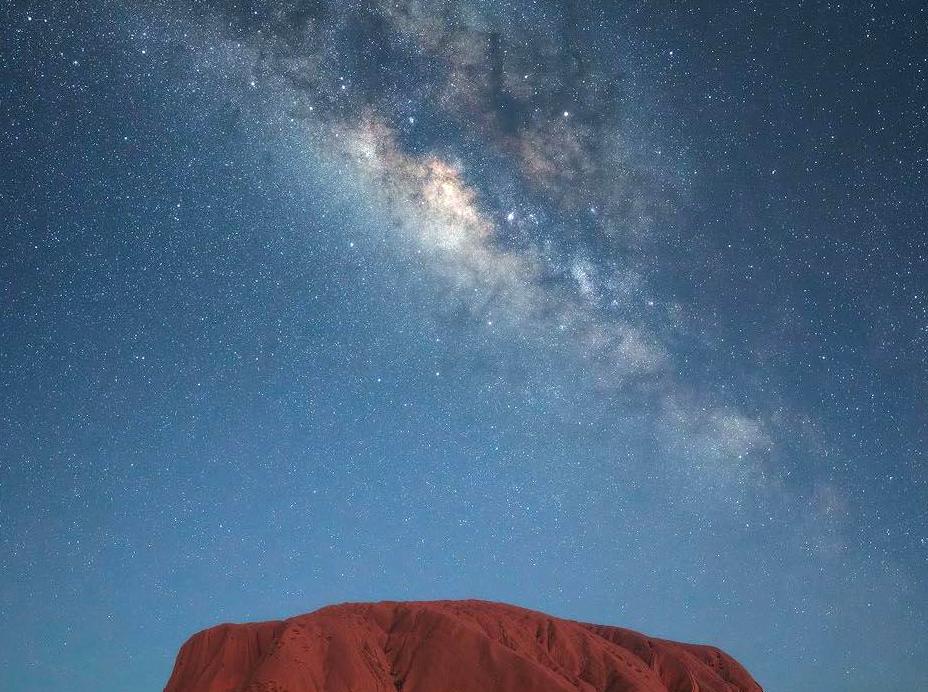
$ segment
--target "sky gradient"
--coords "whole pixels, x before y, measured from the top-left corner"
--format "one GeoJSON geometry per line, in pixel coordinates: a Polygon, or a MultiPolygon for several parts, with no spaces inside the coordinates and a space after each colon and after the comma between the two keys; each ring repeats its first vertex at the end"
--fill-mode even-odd
{"type": "Polygon", "coordinates": [[[722,647],[771,691],[928,689],[928,307],[926,10],[916,2],[885,9],[830,3],[704,3],[704,8],[637,2],[130,2],[4,4],[0,58],[0,219],[0,688],[25,691],[161,689],[178,648],[191,633],[219,622],[279,618],[340,601],[474,597],[515,603],[559,615],[722,647]]]}

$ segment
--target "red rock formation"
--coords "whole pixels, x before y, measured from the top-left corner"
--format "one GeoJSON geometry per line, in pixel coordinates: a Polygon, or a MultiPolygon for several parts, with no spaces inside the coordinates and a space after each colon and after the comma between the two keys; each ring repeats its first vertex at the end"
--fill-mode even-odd
{"type": "Polygon", "coordinates": [[[761,688],[741,665],[717,648],[655,639],[625,629],[574,622],[508,605],[476,601],[443,601],[337,605],[282,621],[213,627],[193,636],[181,649],[165,692],[692,692],[761,692],[761,688]]]}

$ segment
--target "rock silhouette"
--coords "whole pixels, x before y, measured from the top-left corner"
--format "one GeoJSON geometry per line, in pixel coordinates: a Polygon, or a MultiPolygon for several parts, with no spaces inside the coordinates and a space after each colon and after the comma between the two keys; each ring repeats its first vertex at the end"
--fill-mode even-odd
{"type": "Polygon", "coordinates": [[[165,692],[674,692],[761,692],[761,688],[737,661],[713,646],[684,644],[653,638],[625,629],[564,620],[514,606],[478,601],[437,601],[337,605],[285,620],[241,625],[223,624],[193,635],[181,648],[165,692]]]}

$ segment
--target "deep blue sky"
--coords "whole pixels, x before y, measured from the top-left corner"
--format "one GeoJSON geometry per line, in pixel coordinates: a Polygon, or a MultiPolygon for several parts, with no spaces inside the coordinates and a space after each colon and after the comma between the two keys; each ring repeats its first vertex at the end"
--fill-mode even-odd
{"type": "Polygon", "coordinates": [[[184,638],[216,622],[284,617],[338,601],[480,597],[725,648],[772,691],[928,689],[928,413],[927,14],[921,4],[747,3],[672,10],[663,3],[328,3],[107,2],[8,4],[2,6],[0,126],[0,688],[23,691],[160,689],[184,638]]]}

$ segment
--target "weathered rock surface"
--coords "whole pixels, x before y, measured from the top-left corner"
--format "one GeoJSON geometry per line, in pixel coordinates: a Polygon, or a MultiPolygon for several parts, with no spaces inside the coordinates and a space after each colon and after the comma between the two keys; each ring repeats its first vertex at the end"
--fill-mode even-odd
{"type": "Polygon", "coordinates": [[[626,629],[568,621],[509,605],[477,601],[437,601],[337,605],[281,621],[212,627],[191,637],[181,648],[165,692],[654,692],[761,692],[761,688],[737,661],[713,646],[684,644],[653,638],[626,629]]]}

